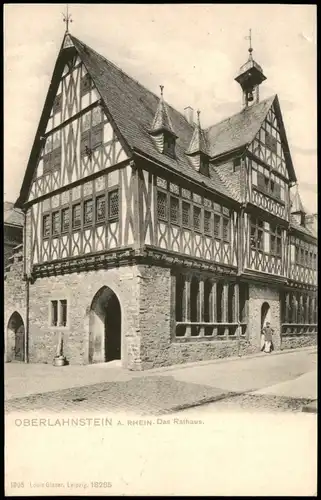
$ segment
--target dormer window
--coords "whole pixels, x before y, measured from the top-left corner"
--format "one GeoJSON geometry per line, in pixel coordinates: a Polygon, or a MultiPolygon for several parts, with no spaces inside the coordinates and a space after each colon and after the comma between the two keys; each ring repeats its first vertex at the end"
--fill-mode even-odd
{"type": "Polygon", "coordinates": [[[172,157],[175,157],[175,137],[165,134],[164,137],[164,147],[163,151],[165,155],[166,154],[172,157]]]}
{"type": "Polygon", "coordinates": [[[200,172],[206,175],[209,175],[209,159],[207,156],[203,155],[201,155],[200,160],[200,172]]]}
{"type": "Polygon", "coordinates": [[[235,158],[233,162],[233,168],[234,172],[236,172],[240,170],[241,164],[241,159],[239,158],[235,158]]]}

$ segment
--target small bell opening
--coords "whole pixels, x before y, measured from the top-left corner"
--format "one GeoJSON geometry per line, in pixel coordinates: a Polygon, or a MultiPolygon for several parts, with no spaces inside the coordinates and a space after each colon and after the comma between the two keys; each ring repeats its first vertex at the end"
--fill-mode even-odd
{"type": "Polygon", "coordinates": [[[249,91],[247,95],[247,98],[248,102],[252,102],[254,99],[253,95],[253,91],[249,91]]]}

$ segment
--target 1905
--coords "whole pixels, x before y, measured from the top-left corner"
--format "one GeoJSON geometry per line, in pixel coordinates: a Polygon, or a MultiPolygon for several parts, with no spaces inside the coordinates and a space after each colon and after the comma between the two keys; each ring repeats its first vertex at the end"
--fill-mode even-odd
{"type": "Polygon", "coordinates": [[[11,482],[11,487],[14,488],[24,488],[24,482],[20,481],[21,482],[11,482]]]}

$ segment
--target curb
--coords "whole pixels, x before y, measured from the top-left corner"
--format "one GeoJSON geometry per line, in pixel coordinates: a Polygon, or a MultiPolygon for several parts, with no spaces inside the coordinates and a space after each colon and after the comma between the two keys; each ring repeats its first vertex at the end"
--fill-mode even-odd
{"type": "Polygon", "coordinates": [[[228,392],[222,394],[210,397],[203,398],[195,401],[193,402],[183,404],[171,407],[171,408],[160,410],[155,414],[158,415],[162,415],[169,414],[196,407],[204,405],[222,400],[232,396],[236,394],[232,392],[228,392]]]}
{"type": "MultiPolygon", "coordinates": [[[[127,372],[135,377],[139,377],[142,373],[149,374],[160,373],[169,371],[173,371],[195,367],[206,366],[206,365],[224,363],[243,360],[257,358],[266,356],[261,351],[255,353],[243,356],[237,356],[212,359],[212,360],[197,361],[195,362],[178,364],[169,366],[159,367],[144,370],[137,372],[128,370],[127,372]]],[[[269,357],[277,355],[295,353],[307,351],[317,351],[317,346],[307,346],[307,347],[287,349],[275,351],[269,353],[269,357]]]]}

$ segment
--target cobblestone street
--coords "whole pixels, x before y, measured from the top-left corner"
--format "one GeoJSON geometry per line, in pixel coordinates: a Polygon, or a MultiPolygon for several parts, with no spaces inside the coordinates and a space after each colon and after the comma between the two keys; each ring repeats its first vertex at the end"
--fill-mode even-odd
{"type": "MultiPolygon", "coordinates": [[[[67,411],[72,413],[85,411],[96,412],[130,413],[142,415],[156,415],[171,412],[201,404],[215,402],[216,409],[249,409],[279,411],[301,411],[305,405],[316,399],[316,351],[309,349],[276,355],[252,357],[248,359],[228,360],[153,370],[142,372],[128,372],[121,369],[101,371],[100,378],[106,377],[106,381],[89,385],[75,386],[70,379],[70,387],[58,390],[32,394],[25,397],[14,397],[13,387],[9,391],[10,397],[6,402],[6,412],[44,411],[57,412],[67,411]]],[[[14,365],[7,367],[8,387],[10,386],[10,370],[15,370],[14,365]]],[[[83,380],[91,367],[76,367],[83,371],[83,380]]],[[[64,367],[65,374],[70,367],[64,367]]],[[[43,371],[51,367],[44,366],[43,371]]]]}

